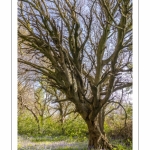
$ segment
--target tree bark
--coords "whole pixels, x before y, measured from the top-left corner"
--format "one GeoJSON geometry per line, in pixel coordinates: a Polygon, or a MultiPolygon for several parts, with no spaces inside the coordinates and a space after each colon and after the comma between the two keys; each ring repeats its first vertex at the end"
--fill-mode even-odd
{"type": "Polygon", "coordinates": [[[39,126],[40,126],[39,134],[43,134],[43,125],[44,123],[43,116],[40,116],[39,126]]]}
{"type": "Polygon", "coordinates": [[[89,136],[88,150],[95,149],[101,149],[108,150],[112,150],[112,145],[109,143],[104,131],[104,127],[102,126],[104,123],[105,122],[101,122],[99,121],[104,121],[103,117],[101,116],[103,116],[102,111],[97,115],[97,116],[95,120],[94,121],[88,120],[86,120],[87,126],[88,126],[89,136]]]}
{"type": "Polygon", "coordinates": [[[61,123],[61,127],[62,133],[63,135],[65,133],[64,124],[64,118],[65,117],[61,116],[61,121],[60,119],[61,123]]]}
{"type": "Polygon", "coordinates": [[[40,134],[41,128],[40,129],[40,124],[41,123],[37,122],[38,134],[40,134]]]}

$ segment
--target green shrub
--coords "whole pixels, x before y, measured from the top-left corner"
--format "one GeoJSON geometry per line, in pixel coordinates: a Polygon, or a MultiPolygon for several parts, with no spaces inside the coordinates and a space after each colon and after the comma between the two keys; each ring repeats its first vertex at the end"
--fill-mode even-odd
{"type": "MultiPolygon", "coordinates": [[[[62,134],[62,127],[61,123],[56,120],[53,118],[51,118],[44,120],[43,125],[41,128],[42,132],[41,132],[40,136],[50,136],[54,137],[61,136],[66,136],[70,139],[78,138],[76,139],[81,141],[82,140],[86,140],[87,138],[86,139],[87,130],[87,126],[83,120],[80,116],[75,119],[74,120],[73,114],[66,119],[66,120],[63,125],[64,132],[62,134]]],[[[18,117],[18,134],[22,135],[35,136],[39,136],[38,131],[38,125],[34,118],[31,114],[23,114],[19,116],[18,117]]]]}
{"type": "Polygon", "coordinates": [[[23,115],[25,114],[18,116],[18,134],[23,135],[28,135],[29,136],[34,135],[35,136],[37,134],[38,130],[37,124],[33,117],[32,116],[27,114],[28,115],[23,115]]]}
{"type": "Polygon", "coordinates": [[[86,140],[87,138],[86,139],[87,130],[87,126],[81,117],[80,116],[74,120],[73,119],[71,116],[70,119],[66,120],[65,124],[64,125],[65,135],[70,137],[71,138],[77,137],[81,140],[82,138],[82,140],[86,140]]]}
{"type": "Polygon", "coordinates": [[[44,121],[43,130],[43,135],[52,136],[56,136],[61,135],[61,127],[59,123],[57,123],[54,119],[50,118],[44,121]]]}

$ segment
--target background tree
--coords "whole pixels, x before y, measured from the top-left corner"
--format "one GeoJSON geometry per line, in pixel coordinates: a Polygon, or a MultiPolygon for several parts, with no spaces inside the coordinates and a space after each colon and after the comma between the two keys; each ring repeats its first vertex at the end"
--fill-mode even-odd
{"type": "Polygon", "coordinates": [[[19,87],[18,92],[18,107],[19,112],[18,115],[20,115],[20,110],[23,114],[25,110],[29,111],[32,114],[37,124],[38,132],[40,134],[42,134],[43,130],[44,121],[47,119],[48,119],[57,111],[52,110],[52,108],[50,107],[50,103],[52,99],[52,95],[49,94],[44,91],[40,88],[34,89],[33,87],[27,88],[28,87],[24,86],[21,91],[19,87]],[[51,109],[51,112],[53,113],[50,113],[50,109],[51,109]],[[23,90],[24,89],[24,92],[23,90]]]}
{"type": "MultiPolygon", "coordinates": [[[[59,120],[56,121],[61,123],[62,133],[63,135],[65,131],[63,126],[65,121],[68,116],[69,115],[74,112],[75,114],[75,109],[73,103],[70,102],[65,100],[65,95],[59,91],[48,86],[47,85],[43,79],[41,76],[42,81],[41,79],[40,81],[37,80],[35,84],[36,84],[35,86],[30,78],[29,78],[28,74],[27,74],[23,76],[23,77],[19,75],[20,76],[18,79],[18,116],[25,115],[25,114],[27,111],[31,113],[33,116],[37,124],[39,134],[43,134],[45,120],[50,119],[50,117],[54,116],[55,117],[59,120]],[[25,77],[26,75],[26,79],[25,77]]],[[[19,70],[19,74],[23,75],[23,71],[21,70],[19,70]]]]}
{"type": "MultiPolygon", "coordinates": [[[[53,109],[57,111],[59,115],[59,120],[57,120],[61,123],[62,133],[63,135],[65,132],[64,125],[65,121],[67,118],[71,113],[75,113],[76,111],[75,112],[75,108],[73,104],[73,103],[65,99],[65,95],[59,91],[58,90],[56,91],[55,89],[55,99],[53,101],[53,105],[54,103],[53,109]]],[[[77,115],[78,117],[78,114],[77,115]]]]}
{"type": "Polygon", "coordinates": [[[132,86],[132,78],[131,74],[132,70],[132,1],[128,0],[123,1],[121,0],[93,0],[95,1],[61,0],[58,1],[54,0],[32,0],[34,1],[26,0],[19,0],[18,5],[18,36],[20,40],[18,40],[19,44],[23,50],[22,54],[18,59],[19,63],[25,64],[26,66],[30,66],[28,71],[37,73],[45,77],[48,81],[49,85],[59,90],[66,95],[66,99],[74,103],[76,110],[82,117],[88,126],[89,134],[89,143],[88,145],[89,149],[98,147],[103,148],[112,149],[112,146],[108,142],[105,136],[102,126],[104,124],[103,111],[103,107],[107,102],[111,100],[115,92],[123,89],[132,86]],[[21,29],[26,30],[26,35],[21,30],[21,29]]]}

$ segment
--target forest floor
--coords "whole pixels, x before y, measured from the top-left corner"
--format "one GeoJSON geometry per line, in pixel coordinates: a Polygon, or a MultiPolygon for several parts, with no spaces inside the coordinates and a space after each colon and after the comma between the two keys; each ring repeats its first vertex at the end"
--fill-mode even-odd
{"type": "Polygon", "coordinates": [[[55,137],[55,139],[53,139],[50,137],[33,138],[30,137],[18,136],[18,150],[86,150],[87,148],[87,141],[80,142],[67,140],[66,139],[64,140],[60,140],[60,138],[55,137]]]}
{"type": "MultiPolygon", "coordinates": [[[[75,139],[72,139],[61,136],[59,137],[52,137],[48,136],[44,137],[39,137],[35,138],[26,136],[18,136],[18,150],[87,150],[88,139],[84,140],[81,142],[75,139]]],[[[116,140],[110,142],[118,146],[116,147],[118,148],[114,148],[114,150],[132,150],[132,145],[128,146],[128,147],[123,144],[125,143],[121,143],[116,140]]]]}

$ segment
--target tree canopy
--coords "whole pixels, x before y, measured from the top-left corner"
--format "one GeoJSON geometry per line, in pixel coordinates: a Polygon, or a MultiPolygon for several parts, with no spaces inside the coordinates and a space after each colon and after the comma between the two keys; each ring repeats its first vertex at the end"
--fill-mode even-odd
{"type": "Polygon", "coordinates": [[[99,131],[96,123],[98,114],[99,114],[106,103],[113,100],[117,91],[119,91],[120,97],[125,90],[124,89],[132,86],[132,0],[82,0],[84,1],[76,0],[18,0],[18,48],[19,50],[18,61],[22,69],[26,72],[31,72],[36,76],[31,76],[36,79],[37,75],[42,80],[47,82],[49,86],[55,88],[65,94],[65,98],[61,101],[70,101],[75,104],[76,110],[82,117],[85,121],[87,123],[90,135],[89,142],[89,148],[91,147],[98,148],[100,139],[99,136],[102,131],[101,126],[99,131]],[[99,133],[97,137],[97,132],[99,133]]]}

